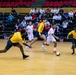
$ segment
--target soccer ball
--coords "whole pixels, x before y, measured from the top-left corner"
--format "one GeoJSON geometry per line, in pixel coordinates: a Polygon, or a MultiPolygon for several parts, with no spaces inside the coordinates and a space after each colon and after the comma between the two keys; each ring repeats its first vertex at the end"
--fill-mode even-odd
{"type": "Polygon", "coordinates": [[[56,52],[56,55],[59,56],[60,56],[60,52],[56,52]]]}

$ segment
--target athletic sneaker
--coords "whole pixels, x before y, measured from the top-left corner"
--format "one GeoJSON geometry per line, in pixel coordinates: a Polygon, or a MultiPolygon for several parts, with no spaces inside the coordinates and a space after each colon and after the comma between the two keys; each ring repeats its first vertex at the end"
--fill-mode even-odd
{"type": "Polygon", "coordinates": [[[75,54],[73,51],[72,55],[75,54]]]}
{"type": "Polygon", "coordinates": [[[27,58],[28,57],[30,56],[28,55],[23,55],[23,59],[27,58]]]}
{"type": "Polygon", "coordinates": [[[42,50],[46,50],[46,48],[42,46],[42,50]]]}
{"type": "Polygon", "coordinates": [[[28,48],[29,49],[27,45],[26,47],[26,51],[28,52],[28,48]]]}

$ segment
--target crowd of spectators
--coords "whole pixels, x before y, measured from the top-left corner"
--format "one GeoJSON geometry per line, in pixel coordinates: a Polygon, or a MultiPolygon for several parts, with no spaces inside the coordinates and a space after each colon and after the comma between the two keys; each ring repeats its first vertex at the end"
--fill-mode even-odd
{"type": "MultiPolygon", "coordinates": [[[[19,29],[23,29],[27,27],[29,22],[31,21],[33,24],[34,25],[37,27],[38,27],[38,23],[42,21],[42,18],[46,18],[47,22],[46,21],[44,29],[44,33],[47,37],[47,33],[52,24],[52,23],[56,23],[57,25],[56,29],[56,33],[57,35],[61,35],[62,37],[66,37],[67,33],[67,29],[69,25],[71,25],[75,24],[76,20],[76,12],[71,11],[67,13],[63,11],[65,10],[58,8],[54,8],[50,9],[49,6],[45,11],[44,8],[40,8],[40,10],[39,10],[36,8],[31,8],[31,9],[28,15],[25,15],[23,20],[18,19],[20,18],[16,18],[17,20],[17,22],[16,22],[14,31],[18,31],[19,29]]],[[[9,19],[7,19],[8,23],[12,22],[13,19],[14,21],[15,16],[14,18],[14,14],[12,15],[11,12],[7,18],[9,19]]],[[[15,14],[17,14],[18,17],[18,14],[16,13],[15,14]]]]}

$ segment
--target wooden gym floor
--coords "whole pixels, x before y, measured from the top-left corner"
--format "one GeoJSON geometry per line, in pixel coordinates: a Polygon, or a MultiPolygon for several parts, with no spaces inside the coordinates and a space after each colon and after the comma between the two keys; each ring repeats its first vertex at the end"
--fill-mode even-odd
{"type": "MultiPolygon", "coordinates": [[[[7,53],[1,54],[0,55],[0,75],[76,75],[76,53],[75,55],[71,55],[71,51],[70,46],[71,48],[71,44],[70,42],[62,43],[58,42],[58,45],[57,50],[61,52],[61,55],[60,56],[56,56],[53,52],[53,43],[49,44],[51,45],[45,48],[47,48],[45,51],[41,50],[41,47],[42,41],[37,41],[34,45],[33,43],[33,48],[28,50],[30,51],[28,52],[25,51],[25,53],[26,55],[27,53],[30,57],[24,60],[23,60],[20,52],[18,48],[14,47],[11,48],[7,53]]],[[[0,40],[0,49],[3,49],[4,48],[6,44],[6,40],[0,40]]],[[[25,48],[23,45],[24,49],[25,50],[25,48]]]]}

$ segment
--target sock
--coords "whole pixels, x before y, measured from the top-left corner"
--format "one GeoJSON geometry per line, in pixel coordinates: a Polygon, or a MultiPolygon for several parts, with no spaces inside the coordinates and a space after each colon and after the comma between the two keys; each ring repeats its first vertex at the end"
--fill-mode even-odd
{"type": "Polygon", "coordinates": [[[54,51],[56,51],[56,47],[54,47],[54,51]]]}
{"type": "Polygon", "coordinates": [[[44,45],[42,43],[42,47],[44,47],[44,45]]]}

